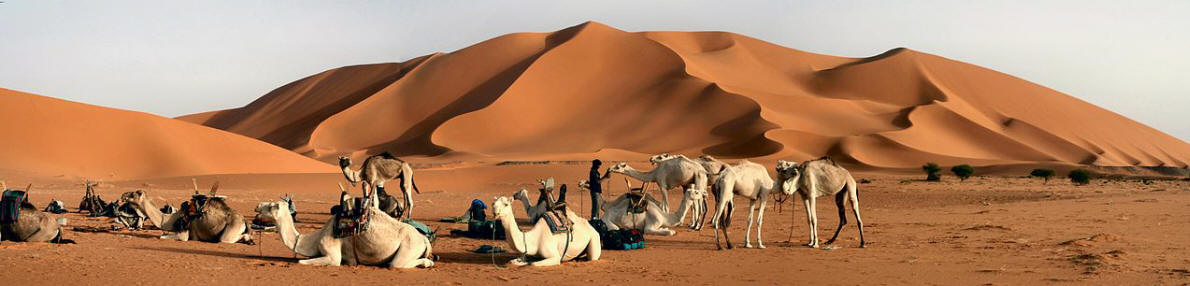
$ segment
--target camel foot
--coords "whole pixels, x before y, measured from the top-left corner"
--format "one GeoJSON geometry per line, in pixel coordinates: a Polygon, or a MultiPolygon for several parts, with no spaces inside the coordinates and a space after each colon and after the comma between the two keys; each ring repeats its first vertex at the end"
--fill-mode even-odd
{"type": "Polygon", "coordinates": [[[524,260],[520,258],[518,258],[509,262],[509,264],[514,266],[521,267],[529,265],[529,263],[524,260]]]}
{"type": "Polygon", "coordinates": [[[749,244],[745,244],[744,248],[752,248],[752,246],[749,242],[749,244]]]}
{"type": "Polygon", "coordinates": [[[729,243],[725,246],[727,246],[727,249],[733,249],[733,245],[729,243]]]}
{"type": "Polygon", "coordinates": [[[865,242],[861,242],[859,246],[859,248],[866,248],[866,244],[865,242]]]}
{"type": "Polygon", "coordinates": [[[766,247],[762,244],[761,244],[756,248],[761,249],[765,249],[766,247]]]}

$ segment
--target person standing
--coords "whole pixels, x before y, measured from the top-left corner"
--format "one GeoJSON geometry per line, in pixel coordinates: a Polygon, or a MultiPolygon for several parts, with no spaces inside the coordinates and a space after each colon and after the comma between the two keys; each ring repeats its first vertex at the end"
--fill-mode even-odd
{"type": "Polygon", "coordinates": [[[594,159],[589,173],[588,183],[592,202],[591,215],[591,219],[598,219],[601,215],[601,206],[604,202],[602,195],[602,189],[601,184],[603,180],[610,176],[610,171],[605,171],[604,175],[600,176],[598,169],[602,163],[599,159],[594,159]]]}

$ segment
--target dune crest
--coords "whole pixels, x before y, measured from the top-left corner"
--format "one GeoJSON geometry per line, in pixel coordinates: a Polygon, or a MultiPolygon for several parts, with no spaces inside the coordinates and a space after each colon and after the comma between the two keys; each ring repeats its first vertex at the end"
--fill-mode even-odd
{"type": "Polygon", "coordinates": [[[245,107],[186,116],[180,119],[243,134],[328,162],[341,155],[357,156],[388,150],[400,155],[450,156],[456,158],[579,156],[610,149],[642,154],[668,152],[714,155],[729,158],[754,157],[802,160],[829,154],[847,163],[880,168],[913,168],[925,162],[985,164],[1057,163],[1111,166],[1154,166],[1185,167],[1190,160],[1190,144],[1122,116],[1036,84],[984,68],[900,47],[870,58],[846,58],[808,53],[728,32],[625,32],[593,21],[550,33],[517,33],[497,37],[454,52],[429,55],[404,62],[345,67],[307,77],[273,91],[245,107]]]}
{"type": "Polygon", "coordinates": [[[107,108],[46,97],[0,88],[0,130],[4,131],[4,139],[0,141],[0,173],[13,173],[34,177],[53,177],[71,179],[113,180],[220,174],[305,173],[334,172],[334,167],[257,140],[232,133],[144,113],[107,108]]]}

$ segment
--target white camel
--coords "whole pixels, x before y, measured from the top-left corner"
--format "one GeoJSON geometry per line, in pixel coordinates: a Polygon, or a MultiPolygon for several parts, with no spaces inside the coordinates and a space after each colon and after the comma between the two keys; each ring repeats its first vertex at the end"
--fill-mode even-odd
{"type": "Polygon", "coordinates": [[[517,266],[531,265],[536,266],[548,266],[557,265],[564,261],[571,261],[584,255],[591,261],[599,260],[601,253],[601,242],[598,232],[585,220],[569,209],[565,210],[566,216],[573,222],[568,232],[560,233],[553,233],[545,220],[537,220],[531,230],[523,231],[517,226],[511,203],[511,199],[507,197],[497,197],[492,204],[493,211],[505,230],[506,239],[512,249],[526,256],[512,260],[510,264],[517,266]],[[532,262],[527,261],[527,257],[532,257],[540,259],[532,262]]]}
{"type": "Polygon", "coordinates": [[[722,231],[728,250],[733,247],[728,236],[727,228],[730,224],[731,216],[734,209],[733,199],[736,194],[750,200],[748,223],[746,230],[745,247],[751,248],[751,234],[754,221],[756,226],[758,248],[765,249],[761,233],[765,208],[767,204],[767,198],[774,187],[774,181],[768,174],[764,166],[742,159],[737,165],[724,167],[718,178],[713,189],[719,192],[717,204],[717,210],[711,221],[715,226],[715,239],[717,249],[722,249],[719,243],[719,232],[722,231]],[[759,202],[759,214],[755,213],[759,202]]]}
{"type": "Polygon", "coordinates": [[[379,266],[386,265],[391,268],[410,268],[419,267],[428,268],[434,265],[431,243],[428,238],[412,226],[392,218],[376,207],[368,207],[369,220],[367,229],[359,233],[340,238],[333,237],[334,216],[324,226],[315,232],[303,234],[297,231],[287,202],[282,201],[260,203],[256,208],[256,220],[274,221],[283,243],[296,254],[312,258],[298,261],[302,265],[370,265],[379,266]]]}
{"type": "Polygon", "coordinates": [[[706,174],[706,170],[701,166],[691,160],[682,160],[679,158],[668,160],[660,161],[653,170],[646,172],[637,171],[626,163],[622,162],[610,167],[609,171],[626,175],[632,177],[645,183],[654,182],[658,185],[662,193],[662,209],[669,213],[668,190],[672,188],[693,184],[700,186],[707,186],[706,176],[696,176],[696,174],[706,174]]]}
{"type": "Polygon", "coordinates": [[[828,157],[824,157],[799,164],[788,161],[778,161],[776,169],[781,187],[781,192],[785,195],[792,195],[796,192],[802,199],[806,210],[808,224],[810,228],[810,239],[807,245],[815,248],[820,246],[817,230],[816,198],[823,196],[835,196],[835,201],[838,209],[839,223],[835,233],[825,244],[829,245],[834,243],[843,227],[847,224],[845,209],[845,201],[849,199],[859,229],[860,243],[861,248],[866,246],[863,231],[863,224],[859,207],[859,201],[856,182],[849,172],[828,157]]]}
{"type": "Polygon", "coordinates": [[[668,228],[681,224],[690,210],[705,198],[705,189],[700,189],[693,186],[687,186],[684,191],[684,195],[677,212],[672,213],[662,211],[658,203],[646,194],[643,203],[647,205],[643,214],[628,212],[634,202],[628,198],[629,194],[622,195],[612,202],[602,207],[605,214],[601,218],[610,230],[617,230],[622,228],[640,230],[646,234],[669,236],[676,234],[674,230],[668,228]]]}
{"type": "Polygon", "coordinates": [[[660,153],[662,154],[657,154],[650,157],[649,162],[655,166],[662,161],[678,158],[688,158],[684,155],[680,154],[676,154],[660,153]]]}

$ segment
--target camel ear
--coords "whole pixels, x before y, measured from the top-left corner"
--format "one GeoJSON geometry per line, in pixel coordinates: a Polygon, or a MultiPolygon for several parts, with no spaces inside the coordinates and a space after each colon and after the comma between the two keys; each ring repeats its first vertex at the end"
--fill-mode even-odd
{"type": "Polygon", "coordinates": [[[135,193],[139,195],[143,195],[144,193],[144,191],[142,190],[136,190],[135,193]]]}

